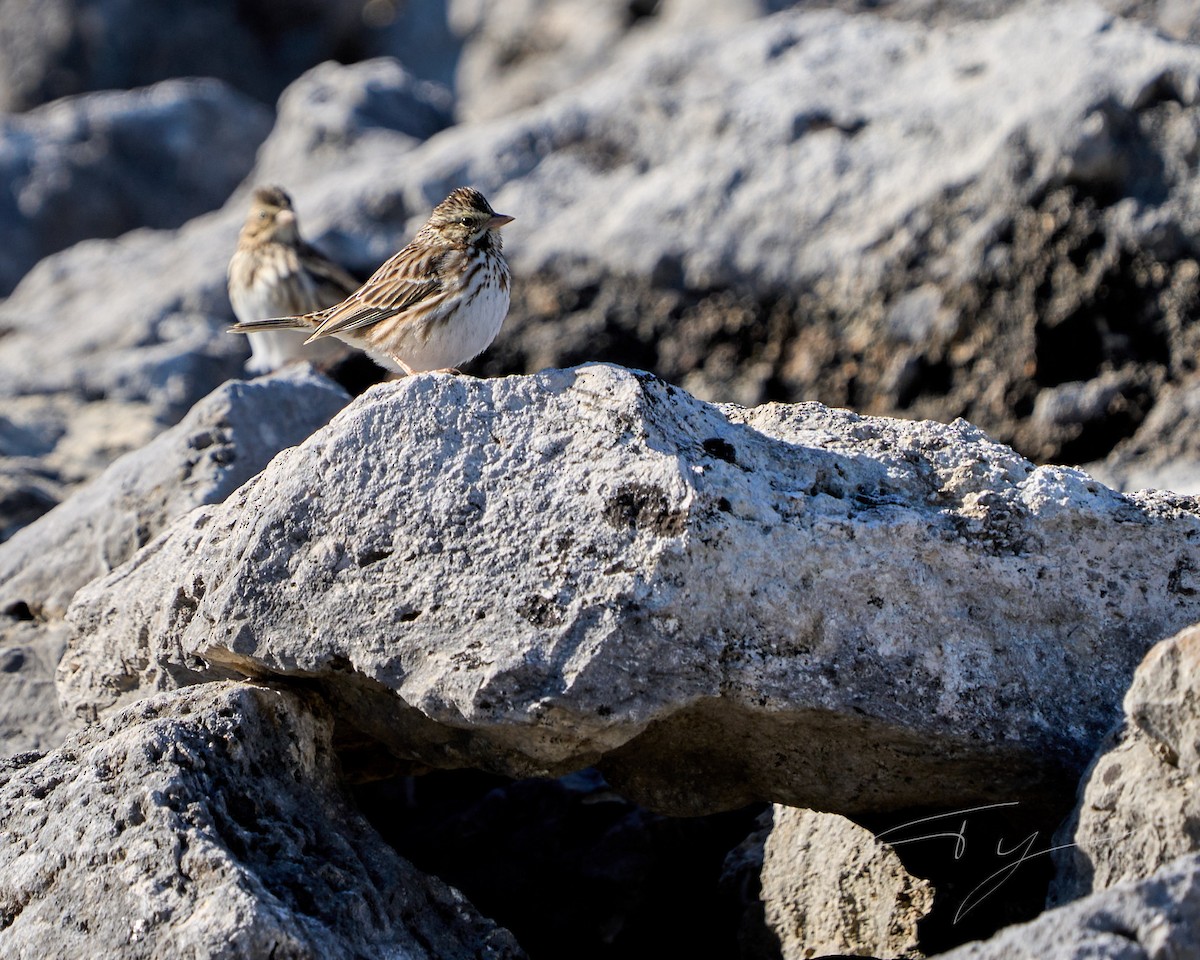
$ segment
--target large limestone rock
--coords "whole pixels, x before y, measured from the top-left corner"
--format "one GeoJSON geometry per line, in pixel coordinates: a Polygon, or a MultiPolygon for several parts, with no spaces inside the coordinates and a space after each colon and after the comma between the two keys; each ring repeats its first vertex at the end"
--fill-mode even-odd
{"type": "Polygon", "coordinates": [[[255,183],[283,182],[295,187],[319,170],[336,169],[345,163],[347,154],[362,154],[365,139],[381,139],[392,156],[416,145],[453,123],[453,95],[445,86],[412,76],[395,58],[380,58],[349,66],[329,61],[308,71],[291,84],[279,100],[275,127],[259,154],[252,178],[255,183]]]}
{"type": "Polygon", "coordinates": [[[1154,647],[1139,667],[1124,701],[1125,723],[1114,735],[1110,748],[1096,758],[1082,786],[1075,814],[1060,836],[1059,871],[1052,893],[1052,901],[1066,902],[1123,882],[1146,879],[1175,858],[1200,851],[1200,805],[1195,794],[1195,782],[1200,770],[1200,701],[1200,628],[1192,627],[1154,647]]]}
{"type": "Polygon", "coordinates": [[[317,697],[229,683],[148,699],[69,740],[62,748],[42,757],[27,755],[0,763],[0,957],[83,956],[234,958],[292,957],[299,958],[516,958],[524,955],[508,933],[482,917],[453,889],[418,872],[389,848],[343,797],[330,748],[331,722],[317,697]]]}
{"type": "Polygon", "coordinates": [[[0,757],[31,751],[45,751],[58,746],[71,730],[71,725],[61,711],[54,681],[57,666],[67,645],[71,629],[61,620],[45,623],[34,622],[27,610],[16,608],[17,617],[7,610],[0,610],[0,757]]]}
{"type": "MultiPolygon", "coordinates": [[[[307,234],[354,269],[368,271],[401,246],[450,187],[472,182],[518,218],[507,233],[516,300],[504,333],[474,370],[505,374],[604,358],[649,368],[705,397],[755,404],[765,398],[817,399],[870,412],[969,419],[1040,459],[1096,460],[1133,429],[1200,346],[1189,317],[1200,283],[1189,237],[1200,235],[1189,149],[1196,115],[1193,88],[1200,52],[1084,3],[1017,5],[997,18],[951,25],[805,9],[718,27],[664,9],[654,30],[633,26],[611,63],[537,106],[485,123],[461,123],[413,147],[444,115],[444,92],[379,63],[316,70],[289,92],[258,169],[294,191],[307,234]]],[[[35,429],[49,469],[25,461],[0,464],[0,536],[38,514],[124,451],[145,442],[240,366],[246,346],[228,334],[223,273],[246,202],[242,191],[221,214],[173,234],[135,235],[67,250],[36,268],[0,310],[0,396],[17,430],[35,429]],[[76,450],[59,449],[64,434],[80,438],[76,450]],[[73,429],[87,415],[96,429],[73,429]]]]}
{"type": "MultiPolygon", "coordinates": [[[[12,425],[35,434],[42,440],[44,473],[56,484],[52,494],[62,497],[124,453],[138,448],[182,417],[197,402],[224,381],[239,376],[249,348],[224,331],[232,317],[222,274],[237,237],[237,216],[211,213],[188,223],[169,244],[161,231],[137,230],[115,241],[88,241],[42,260],[0,307],[0,326],[8,331],[0,340],[0,401],[12,425]]],[[[33,520],[28,511],[19,517],[0,517],[0,525],[10,536],[19,521],[33,520]]],[[[4,474],[22,464],[0,461],[4,474]]]]}
{"type": "MultiPolygon", "coordinates": [[[[395,217],[407,218],[406,237],[450,188],[469,181],[518,218],[505,235],[518,280],[506,332],[476,369],[501,374],[600,359],[648,368],[706,398],[754,404],[766,399],[816,399],[873,413],[969,419],[1039,460],[1083,462],[1102,457],[1145,418],[1163,383],[1180,378],[1200,344],[1189,318],[1200,294],[1196,181],[1191,175],[1200,51],[1087,2],[991,4],[1000,17],[954,23],[850,15],[802,6],[774,16],[707,27],[703,18],[644,33],[636,24],[606,65],[536,106],[483,123],[461,123],[412,151],[401,164],[351,159],[318,189],[338,224],[366,216],[388,231],[395,217]]],[[[531,16],[554,18],[557,8],[530,3],[531,16]]],[[[604,4],[587,21],[620,16],[604,4]]]]}
{"type": "Polygon", "coordinates": [[[1121,496],[1070,470],[1036,467],[968,425],[870,419],[816,405],[716,408],[648,375],[600,365],[491,382],[431,374],[373,388],[305,443],[284,453],[222,505],[195,510],[114,573],[79,592],[68,615],[79,633],[59,671],[69,710],[88,718],[145,693],[216,676],[207,666],[319,680],[354,742],[375,740],[393,755],[438,768],[472,765],[512,775],[563,773],[597,761],[618,789],[660,810],[696,813],[762,799],[848,813],[1045,797],[1076,776],[1115,717],[1134,668],[1149,645],[1200,617],[1200,516],[1167,494],[1121,496]]]}
{"type": "Polygon", "coordinates": [[[677,36],[702,28],[730,27],[792,4],[787,0],[633,0],[512,0],[502,8],[482,0],[453,0],[449,7],[451,26],[465,39],[455,75],[460,117],[469,121],[494,118],[544,100],[583,81],[612,62],[618,46],[633,45],[662,34],[677,36]]]}
{"type": "Polygon", "coordinates": [[[1134,435],[1117,446],[1104,460],[1088,465],[1088,471],[1116,489],[1129,490],[1152,488],[1168,489],[1191,496],[1200,495],[1200,437],[1194,427],[1200,414],[1200,381],[1192,378],[1179,384],[1169,385],[1162,390],[1154,407],[1134,435]]]}
{"type": "Polygon", "coordinates": [[[778,940],[783,960],[801,960],[825,954],[856,954],[899,958],[919,956],[917,925],[932,908],[934,891],[929,884],[910,875],[892,848],[849,820],[838,816],[776,805],[773,811],[773,824],[765,843],[761,892],[767,924],[778,940]]]}

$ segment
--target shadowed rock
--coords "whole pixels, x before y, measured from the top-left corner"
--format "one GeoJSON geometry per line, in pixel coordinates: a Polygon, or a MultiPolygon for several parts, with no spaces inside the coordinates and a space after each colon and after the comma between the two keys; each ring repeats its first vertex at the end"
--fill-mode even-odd
{"type": "Polygon", "coordinates": [[[44,756],[28,754],[0,763],[0,952],[5,956],[81,956],[246,958],[280,957],[311,958],[411,957],[432,960],[447,958],[516,958],[525,956],[507,932],[477,914],[459,893],[400,859],[344,800],[329,747],[331,722],[315,697],[233,684],[199,688],[146,700],[69,740],[62,748],[44,756]]]}
{"type": "Polygon", "coordinates": [[[1140,665],[1124,701],[1125,720],[1095,760],[1081,784],[1078,808],[1058,839],[1063,848],[1056,856],[1060,869],[1052,890],[1051,902],[1067,902],[1123,883],[1146,879],[1180,856],[1200,852],[1200,808],[1193,785],[1200,768],[1200,721],[1196,691],[1200,688],[1200,628],[1192,627],[1155,646],[1140,665]]]}

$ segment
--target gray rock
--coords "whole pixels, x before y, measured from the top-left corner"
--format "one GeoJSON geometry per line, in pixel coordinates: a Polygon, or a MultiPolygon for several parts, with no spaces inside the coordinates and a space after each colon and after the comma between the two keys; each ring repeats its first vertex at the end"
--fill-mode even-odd
{"type": "Polygon", "coordinates": [[[217,503],[261,470],[282,448],[297,444],[326,423],[350,398],[335,384],[301,364],[265,379],[228,382],[196,405],[181,422],[144,447],[119,458],[101,476],[0,547],[0,610],[21,603],[38,619],[60,618],[78,588],[120,566],[169,524],[197,505],[217,503]]]}
{"type": "Polygon", "coordinates": [[[208,76],[219,78],[266,103],[272,103],[284,86],[304,69],[347,50],[362,37],[361,3],[354,0],[299,0],[282,6],[267,0],[184,0],[166,7],[150,0],[0,0],[0,111],[20,111],[68,95],[97,90],[132,88],[173,77],[208,76]]]}
{"type": "Polygon", "coordinates": [[[1200,937],[1200,856],[1182,857],[1143,881],[1123,884],[1070,905],[1047,912],[1030,923],[1009,927],[987,941],[972,943],[939,955],[940,960],[1135,960],[1172,960],[1193,956],[1200,937]]]}
{"type": "Polygon", "coordinates": [[[287,957],[306,958],[503,958],[524,956],[510,934],[479,915],[455,890],[418,872],[395,854],[347,803],[336,778],[331,752],[332,722],[316,697],[228,683],[145,700],[42,757],[28,754],[0,764],[0,955],[237,958],[287,957]]]}
{"type": "Polygon", "coordinates": [[[182,422],[147,445],[118,459],[97,479],[0,546],[0,756],[58,744],[69,728],[59,706],[53,679],[70,631],[61,619],[77,588],[121,565],[168,524],[197,505],[218,502],[259,471],[281,448],[298,443],[327,421],[350,399],[339,387],[302,365],[254,382],[231,381],[200,402],[182,422]]]}
{"type": "Polygon", "coordinates": [[[552,775],[597,762],[618,791],[662,811],[694,813],[735,807],[760,798],[846,813],[1060,796],[1115,719],[1134,667],[1151,644],[1200,617],[1193,571],[1200,569],[1200,517],[1165,494],[1121,497],[1073,470],[1036,467],[968,425],[870,419],[816,405],[717,409],[651,377],[604,365],[499,381],[423,375],[373,389],[219,506],[197,509],[113,574],[79,591],[68,615],[79,633],[59,670],[67,710],[85,718],[152,691],[236,671],[318,679],[342,717],[395,755],[436,767],[476,766],[511,775],[552,775]]]}
{"type": "Polygon", "coordinates": [[[1200,769],[1200,711],[1195,690],[1200,689],[1200,628],[1192,627],[1156,645],[1139,667],[1124,701],[1125,721],[1087,773],[1073,817],[1059,836],[1058,874],[1051,892],[1051,902],[1067,902],[1124,882],[1146,879],[1179,856],[1200,852],[1200,807],[1193,786],[1200,769]]]}
{"type": "Polygon", "coordinates": [[[14,462],[9,458],[0,458],[0,542],[4,541],[22,527],[34,521],[56,505],[63,498],[63,484],[45,476],[45,471],[36,464],[14,462]]]}
{"type": "Polygon", "coordinates": [[[212,79],[169,81],[138,91],[100,93],[66,99],[24,114],[0,118],[0,180],[12,186],[0,199],[0,296],[6,296],[34,263],[85,238],[111,238],[137,227],[171,228],[220,206],[254,165],[256,150],[272,127],[270,110],[212,79]]]}
{"type": "Polygon", "coordinates": [[[67,644],[70,629],[62,620],[42,624],[33,620],[27,609],[9,606],[0,610],[0,757],[31,751],[46,751],[59,745],[71,730],[60,708],[54,682],[55,671],[67,644]]]}
{"type": "Polygon", "coordinates": [[[454,89],[456,68],[463,44],[462,38],[451,27],[447,7],[450,0],[426,0],[420,3],[396,4],[383,0],[364,5],[362,17],[369,30],[366,39],[366,51],[369,56],[391,56],[403,63],[405,67],[416,75],[450,89],[454,89]]]}
{"type": "Polygon", "coordinates": [[[381,58],[347,66],[330,62],[315,67],[293,82],[280,98],[275,128],[261,150],[252,178],[255,183],[302,183],[317,171],[340,167],[363,138],[384,138],[386,149],[394,155],[407,150],[452,124],[453,96],[447,88],[431,81],[417,79],[393,58],[381,58]]]}
{"type": "Polygon", "coordinates": [[[616,49],[637,21],[631,14],[632,4],[615,0],[589,3],[585,0],[514,0],[503,9],[482,0],[453,0],[449,7],[450,24],[465,41],[455,76],[460,118],[467,121],[491,119],[537,103],[572,86],[612,61],[616,49]]]}
{"type": "MultiPolygon", "coordinates": [[[[757,404],[765,397],[819,398],[869,411],[950,419],[961,414],[1040,458],[1095,459],[1140,421],[1163,380],[1163,352],[1176,370],[1195,353],[1184,322],[1198,275],[1183,238],[1196,234],[1186,144],[1196,114],[1188,82],[1200,53],[1078,3],[1026,9],[933,35],[919,22],[800,10],[717,29],[657,27],[614,53],[614,63],[541,105],[486,124],[461,124],[413,148],[416,138],[441,122],[436,91],[382,62],[314,71],[290,94],[252,182],[268,174],[293,191],[308,235],[333,257],[364,273],[399,248],[451,187],[473,182],[518,218],[507,235],[516,299],[501,338],[473,369],[504,374],[604,358],[651,368],[703,396],[757,404]],[[1112,414],[1078,426],[1031,419],[1039,394],[1123,365],[1107,344],[1135,344],[1149,358],[1119,372],[1112,414]],[[1111,325],[1135,314],[1114,309],[1104,342],[1094,342],[1094,298],[1120,290],[1133,302],[1159,304],[1174,340],[1111,325]],[[1157,207],[1088,200],[1129,182],[1164,198],[1157,207]],[[382,118],[403,130],[366,127],[382,118]],[[1061,357],[1086,359],[1063,372],[1061,357]],[[766,197],[779,216],[759,215],[766,197]]],[[[140,422],[160,430],[237,369],[246,346],[223,331],[229,317],[221,276],[246,204],[240,194],[223,213],[172,235],[135,236],[65,252],[31,273],[0,311],[0,396],[117,400],[140,422]]],[[[78,482],[55,465],[45,483],[13,463],[12,500],[19,523],[78,482]]],[[[75,418],[60,406],[49,427],[52,436],[75,418]]],[[[98,463],[75,471],[86,478],[124,450],[118,447],[98,463]]]]}
{"type": "MultiPolygon", "coordinates": [[[[800,4],[793,0],[581,0],[512,0],[502,6],[482,0],[453,0],[449,5],[449,24],[464,41],[455,76],[460,118],[471,121],[495,118],[541,102],[589,79],[640,44],[668,38],[676,43],[698,33],[735,28],[749,21],[800,4]]],[[[907,0],[881,3],[877,0],[837,0],[826,2],[806,0],[805,9],[833,7],[851,13],[866,12],[900,18],[950,22],[997,14],[1020,0],[972,0],[948,6],[936,0],[907,0]]]]}
{"type": "Polygon", "coordinates": [[[1151,24],[1172,38],[1193,43],[1200,43],[1200,10],[1189,0],[1106,0],[1106,8],[1123,16],[1143,20],[1151,24]]]}
{"type": "MultiPolygon", "coordinates": [[[[471,182],[518,219],[505,236],[517,279],[507,328],[476,369],[493,375],[605,359],[651,369],[705,398],[744,402],[813,398],[866,411],[949,420],[961,414],[1038,460],[1093,461],[1137,428],[1162,384],[1186,369],[1196,350],[1188,319],[1197,295],[1197,188],[1189,160],[1200,121],[1195,93],[1200,52],[1086,2],[991,5],[1004,15],[955,25],[799,9],[729,27],[656,30],[618,45],[608,64],[539,104],[484,124],[460,124],[409,153],[403,166],[346,165],[336,183],[339,208],[408,217],[408,234],[451,187],[471,182]],[[1107,372],[1118,375],[1112,414],[1068,427],[1031,415],[1042,393],[1107,372]],[[916,291],[923,316],[911,321],[916,291]]],[[[552,19],[558,6],[531,6],[552,19]]]]}
{"type": "MultiPolygon", "coordinates": [[[[486,191],[511,180],[499,202],[525,214],[526,223],[511,244],[518,266],[568,270],[581,260],[623,275],[673,269],[691,289],[748,281],[760,292],[819,279],[858,284],[900,265],[923,229],[916,218],[955,184],[987,179],[992,205],[1018,200],[1018,192],[1044,187],[1054,177],[1103,177],[1105,150],[1118,150],[1105,136],[1094,104],[1107,93],[1129,103],[1176,70],[1180,76],[1180,98],[1192,99],[1185,78],[1200,62],[1200,51],[1168,42],[1139,27],[1113,20],[1091,3],[1024,4],[1008,16],[945,33],[932,47],[922,26],[900,21],[796,11],[721,30],[696,31],[630,47],[625,56],[576,91],[484,131],[463,126],[417,154],[407,178],[436,193],[466,175],[486,191]],[[1015,158],[1016,139],[1026,140],[1033,183],[1016,182],[1003,164],[1015,158]],[[1046,65],[1041,46],[1051,37],[1060,60],[1046,65]],[[797,103],[796,90],[813,92],[797,103]],[[774,215],[761,215],[768,199],[774,215]]],[[[954,224],[956,243],[940,253],[939,270],[980,269],[978,257],[996,242],[989,220],[954,224]]]]}
{"type": "MultiPolygon", "coordinates": [[[[224,333],[233,316],[225,291],[224,272],[244,210],[199,217],[174,235],[148,230],[135,231],[115,241],[86,241],[40,262],[0,307],[0,400],[13,427],[39,437],[44,450],[38,465],[63,494],[97,473],[122,454],[143,445],[157,433],[177,422],[192,406],[223,381],[239,376],[248,350],[243,338],[224,333]]],[[[14,532],[16,517],[0,517],[0,526],[14,532]]],[[[5,474],[22,464],[0,461],[5,474]]]]}
{"type": "Polygon", "coordinates": [[[1104,460],[1088,464],[1087,471],[1109,485],[1124,490],[1151,488],[1168,489],[1191,496],[1200,495],[1200,439],[1195,428],[1200,412],[1200,382],[1194,378],[1179,384],[1169,384],[1162,389],[1153,408],[1135,434],[1117,446],[1104,460]]]}
{"type": "Polygon", "coordinates": [[[773,825],[765,844],[761,896],[765,904],[765,920],[778,940],[783,960],[799,960],[825,954],[859,954],[899,958],[919,956],[917,926],[932,908],[934,892],[929,884],[910,875],[892,848],[861,827],[840,816],[775,805],[773,813],[773,825]]]}
{"type": "Polygon", "coordinates": [[[96,399],[89,401],[65,392],[3,398],[10,424],[23,435],[38,437],[37,446],[47,451],[39,456],[0,456],[0,543],[63,501],[80,484],[106,468],[117,456],[144,445],[164,427],[153,404],[146,402],[96,399]]]}

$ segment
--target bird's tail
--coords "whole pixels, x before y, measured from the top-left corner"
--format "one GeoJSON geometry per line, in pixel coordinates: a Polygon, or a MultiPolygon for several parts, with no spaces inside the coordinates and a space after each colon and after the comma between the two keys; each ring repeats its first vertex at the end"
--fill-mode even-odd
{"type": "Polygon", "coordinates": [[[325,311],[299,316],[257,319],[239,322],[228,328],[229,332],[238,333],[255,333],[267,330],[278,329],[293,329],[311,331],[325,318],[325,311]]]}

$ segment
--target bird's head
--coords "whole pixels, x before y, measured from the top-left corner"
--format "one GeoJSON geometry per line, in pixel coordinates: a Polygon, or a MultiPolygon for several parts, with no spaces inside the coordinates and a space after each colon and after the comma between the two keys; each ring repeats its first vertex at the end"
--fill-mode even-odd
{"type": "Polygon", "coordinates": [[[492,231],[496,230],[514,219],[513,217],[496,213],[480,192],[471,188],[459,187],[435,207],[427,227],[444,240],[458,244],[476,244],[492,231]]]}
{"type": "Polygon", "coordinates": [[[262,242],[296,243],[299,238],[298,224],[290,196],[281,188],[276,186],[264,186],[256,189],[252,197],[250,209],[241,232],[242,239],[262,242]]]}

